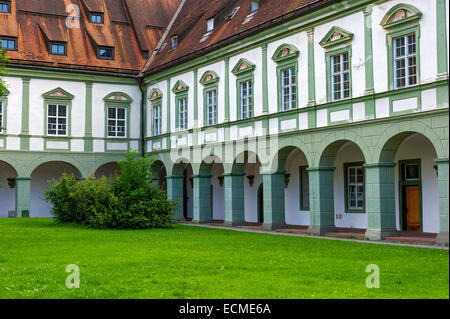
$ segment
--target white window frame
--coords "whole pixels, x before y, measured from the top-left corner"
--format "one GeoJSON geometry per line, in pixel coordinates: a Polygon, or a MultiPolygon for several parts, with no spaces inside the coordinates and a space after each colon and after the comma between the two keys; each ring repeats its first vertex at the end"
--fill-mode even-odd
{"type": "Polygon", "coordinates": [[[188,113],[187,98],[183,97],[178,99],[178,107],[177,105],[178,111],[178,129],[181,130],[186,130],[188,125],[188,113]]]}
{"type": "Polygon", "coordinates": [[[207,121],[206,121],[208,126],[211,125],[216,125],[217,123],[217,88],[214,88],[206,90],[205,95],[206,93],[206,113],[207,111],[206,117],[207,121]]]}
{"type": "Polygon", "coordinates": [[[214,27],[214,18],[211,18],[207,20],[207,32],[206,32],[207,34],[213,31],[214,27]]]}
{"type": "Polygon", "coordinates": [[[4,106],[3,101],[0,101],[0,134],[3,133],[3,129],[4,115],[4,106]]]}
{"type": "Polygon", "coordinates": [[[398,37],[392,39],[393,43],[392,47],[393,49],[393,66],[394,88],[402,88],[417,85],[418,81],[418,77],[417,70],[418,66],[417,61],[417,44],[416,37],[415,33],[409,33],[409,34],[398,37]],[[398,77],[397,70],[402,69],[397,67],[397,63],[401,62],[403,60],[405,70],[404,73],[405,85],[398,85],[398,81],[404,77],[398,77]],[[404,40],[404,55],[397,55],[397,50],[398,46],[397,41],[402,39],[404,40]],[[415,66],[414,83],[411,82],[411,77],[410,68],[415,66]],[[410,39],[414,39],[414,52],[410,53],[409,49],[411,44],[410,39]],[[415,65],[410,64],[410,59],[415,58],[415,65]]]}
{"type": "Polygon", "coordinates": [[[67,104],[53,103],[48,103],[47,106],[47,135],[50,136],[68,136],[68,116],[69,108],[67,104]],[[56,115],[50,115],[50,109],[51,105],[56,107],[56,115]],[[65,115],[63,116],[59,114],[60,112],[60,106],[66,107],[65,108],[65,115]],[[62,126],[64,126],[64,129],[65,133],[60,135],[59,131],[63,131],[62,126]],[[55,119],[57,123],[50,123],[50,119],[55,119]],[[64,123],[60,123],[60,119],[64,119],[64,123]],[[57,133],[50,133],[50,130],[53,130],[57,133]],[[52,125],[53,129],[50,129],[50,125],[52,125]]]}
{"type": "Polygon", "coordinates": [[[116,106],[107,106],[107,137],[110,138],[127,138],[127,109],[126,107],[116,106]],[[119,109],[123,109],[124,113],[124,117],[123,119],[118,117],[118,111],[119,109]],[[115,117],[110,117],[110,109],[115,109],[116,111],[115,113],[115,117]],[[118,135],[119,132],[118,127],[123,127],[123,136],[118,135]],[[115,128],[114,133],[116,135],[111,135],[110,127],[114,127],[115,128]],[[118,126],[118,122],[123,120],[124,124],[123,126],[118,126]],[[115,123],[114,125],[110,125],[110,121],[114,121],[115,123]]]}
{"type": "Polygon", "coordinates": [[[281,75],[280,77],[281,83],[280,88],[281,86],[281,110],[286,111],[291,110],[296,108],[297,98],[297,81],[296,67],[292,66],[285,69],[280,70],[281,75]],[[284,84],[285,76],[285,72],[288,72],[288,77],[289,79],[288,84],[284,84]],[[284,93],[285,89],[289,89],[289,93],[287,97],[289,99],[286,101],[286,97],[284,93]],[[285,103],[288,102],[287,108],[285,103]]]}
{"type": "Polygon", "coordinates": [[[162,128],[161,117],[161,105],[160,103],[153,105],[153,135],[156,136],[161,135],[162,128]]]}
{"type": "Polygon", "coordinates": [[[330,59],[331,92],[331,97],[332,101],[335,101],[350,98],[350,61],[348,52],[344,52],[339,54],[331,56],[330,59]],[[339,77],[339,89],[337,92],[335,85],[336,84],[335,77],[339,77]],[[348,82],[348,89],[345,89],[345,83],[348,82]],[[339,57],[339,62],[335,64],[335,60],[339,57]],[[338,65],[338,71],[335,71],[335,66],[338,65]],[[348,95],[346,97],[345,94],[347,91],[348,95]],[[347,81],[344,80],[347,75],[347,81]],[[345,65],[347,65],[347,69],[345,69],[345,65]],[[346,56],[346,60],[344,59],[346,56]]]}
{"type": "Polygon", "coordinates": [[[247,119],[252,117],[253,101],[253,81],[249,79],[250,80],[245,80],[240,82],[239,84],[240,94],[240,119],[247,119]]]}
{"type": "Polygon", "coordinates": [[[365,202],[364,197],[365,196],[364,191],[364,170],[363,166],[348,166],[347,169],[347,199],[346,197],[347,202],[347,206],[348,210],[359,210],[364,211],[364,203],[365,202]],[[352,197],[351,187],[355,187],[355,205],[351,205],[352,197]],[[361,170],[362,182],[358,182],[358,170],[361,170]],[[353,183],[351,180],[351,176],[350,172],[353,170],[354,172],[355,181],[353,183]],[[358,201],[362,201],[362,206],[358,206],[358,201]],[[357,188],[362,187],[362,192],[359,192],[357,188]],[[361,193],[362,197],[360,200],[358,197],[361,193]]]}

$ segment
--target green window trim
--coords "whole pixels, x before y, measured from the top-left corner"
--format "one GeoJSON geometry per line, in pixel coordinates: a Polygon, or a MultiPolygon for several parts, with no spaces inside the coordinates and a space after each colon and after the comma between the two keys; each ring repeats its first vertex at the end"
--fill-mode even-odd
{"type": "Polygon", "coordinates": [[[151,113],[151,124],[150,122],[151,134],[153,136],[158,136],[162,134],[162,105],[163,95],[161,91],[157,88],[153,88],[150,92],[149,96],[148,100],[149,99],[151,106],[150,115],[151,113]],[[158,105],[160,108],[160,133],[156,135],[155,132],[154,121],[154,117],[155,113],[154,110],[158,105]]]}
{"type": "Polygon", "coordinates": [[[122,92],[114,92],[109,94],[103,99],[105,103],[104,107],[105,111],[105,131],[104,135],[106,140],[113,140],[122,141],[130,139],[130,118],[132,98],[128,95],[122,92]],[[126,116],[125,122],[126,128],[124,137],[116,136],[108,136],[108,108],[124,108],[126,116]]]}
{"type": "Polygon", "coordinates": [[[420,26],[420,21],[422,14],[418,9],[410,5],[404,4],[398,4],[390,9],[386,15],[385,15],[380,24],[386,31],[386,41],[388,65],[387,64],[388,70],[388,90],[395,90],[420,85],[420,26]],[[416,54],[416,84],[397,88],[394,84],[394,59],[393,48],[394,50],[393,40],[397,38],[406,36],[411,34],[415,34],[416,54]]]}
{"type": "Polygon", "coordinates": [[[199,82],[203,85],[204,89],[203,90],[203,127],[213,126],[219,124],[218,117],[219,112],[220,108],[219,90],[218,85],[220,79],[218,75],[213,71],[209,70],[204,72],[199,82]],[[207,92],[211,91],[216,90],[216,113],[215,124],[209,125],[207,121],[207,92]]]}
{"type": "Polygon", "coordinates": [[[239,120],[246,119],[254,117],[254,97],[255,89],[254,72],[256,65],[246,59],[242,58],[238,62],[233,69],[232,72],[236,77],[236,119],[239,120]],[[242,100],[241,91],[241,83],[250,81],[251,85],[251,106],[249,112],[251,116],[243,118],[241,110],[242,106],[241,104],[242,100]]]}
{"type": "Polygon", "coordinates": [[[67,139],[71,137],[72,103],[74,96],[66,91],[59,87],[41,95],[44,99],[44,138],[61,139],[67,139]],[[48,134],[48,111],[49,105],[64,105],[67,107],[66,112],[66,135],[58,135],[48,134]]]}
{"type": "Polygon", "coordinates": [[[345,213],[365,213],[366,209],[366,177],[364,165],[364,162],[352,162],[350,163],[344,163],[343,167],[344,173],[343,171],[344,179],[344,189],[345,213]],[[360,167],[362,168],[363,176],[363,208],[361,209],[350,209],[348,203],[349,198],[347,197],[349,196],[348,191],[348,168],[350,168],[351,167],[360,167]]]}
{"type": "Polygon", "coordinates": [[[278,108],[278,112],[290,111],[290,110],[298,108],[299,97],[298,78],[298,64],[299,50],[294,46],[290,44],[281,44],[273,54],[272,59],[277,65],[277,70],[276,68],[277,76],[277,86],[278,108]],[[296,98],[294,107],[287,110],[283,110],[282,99],[282,77],[281,73],[285,70],[295,68],[295,76],[296,98]]]}
{"type": "Polygon", "coordinates": [[[354,36],[353,33],[352,33],[341,28],[336,26],[333,26],[319,43],[319,45],[323,47],[325,49],[333,48],[352,41],[354,36]]]}
{"type": "Polygon", "coordinates": [[[307,206],[303,199],[303,191],[304,193],[303,184],[303,176],[304,178],[305,174],[308,174],[308,195],[309,193],[309,173],[307,170],[308,166],[299,166],[299,207],[300,211],[310,211],[310,205],[309,201],[307,206]]]}
{"type": "Polygon", "coordinates": [[[175,95],[175,127],[177,131],[183,131],[188,130],[189,126],[189,101],[188,96],[189,86],[181,80],[178,80],[175,84],[172,89],[172,91],[175,95]],[[186,115],[186,127],[184,128],[180,128],[179,121],[180,116],[179,107],[179,101],[185,99],[186,101],[186,106],[187,110],[186,115]]]}
{"type": "Polygon", "coordinates": [[[339,49],[328,51],[325,53],[326,77],[326,86],[327,102],[333,102],[342,101],[353,98],[352,89],[352,46],[350,45],[339,49]],[[349,97],[337,99],[332,98],[332,80],[331,78],[332,74],[331,67],[332,69],[331,61],[332,57],[339,55],[345,54],[346,53],[348,54],[349,74],[349,97]]]}
{"type": "Polygon", "coordinates": [[[6,95],[0,96],[0,102],[2,105],[1,117],[0,122],[0,135],[6,135],[7,127],[7,111],[8,101],[7,96],[8,96],[10,92],[6,89],[6,95]]]}

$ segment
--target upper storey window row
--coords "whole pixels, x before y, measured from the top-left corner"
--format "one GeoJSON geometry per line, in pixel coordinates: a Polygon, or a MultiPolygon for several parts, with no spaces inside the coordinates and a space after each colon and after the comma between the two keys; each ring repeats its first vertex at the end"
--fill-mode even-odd
{"type": "Polygon", "coordinates": [[[0,13],[11,13],[11,2],[9,1],[0,1],[0,13]]]}

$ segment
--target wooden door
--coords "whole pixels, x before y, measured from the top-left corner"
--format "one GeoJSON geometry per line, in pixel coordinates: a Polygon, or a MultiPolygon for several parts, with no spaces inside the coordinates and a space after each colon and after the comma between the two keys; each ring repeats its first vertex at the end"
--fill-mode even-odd
{"type": "Polygon", "coordinates": [[[420,218],[420,190],[419,186],[406,186],[406,207],[407,211],[406,212],[407,230],[421,231],[420,218]]]}

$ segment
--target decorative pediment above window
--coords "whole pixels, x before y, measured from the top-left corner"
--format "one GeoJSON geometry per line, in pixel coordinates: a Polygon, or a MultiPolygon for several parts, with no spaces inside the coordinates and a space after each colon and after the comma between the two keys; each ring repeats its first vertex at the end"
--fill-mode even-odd
{"type": "Polygon", "coordinates": [[[180,93],[185,92],[189,89],[189,86],[187,84],[180,80],[178,80],[175,84],[173,88],[172,87],[172,92],[176,94],[180,93]]]}
{"type": "Polygon", "coordinates": [[[57,88],[41,95],[46,99],[50,99],[67,100],[73,100],[74,96],[61,88],[57,88]]]}
{"type": "Polygon", "coordinates": [[[214,84],[218,82],[220,78],[219,77],[214,71],[206,71],[200,79],[200,83],[204,86],[214,84]]]}
{"type": "Polygon", "coordinates": [[[342,44],[347,42],[351,42],[353,38],[353,33],[347,31],[339,27],[335,26],[330,29],[330,30],[325,36],[319,43],[323,48],[326,48],[342,44]]]}
{"type": "Polygon", "coordinates": [[[152,101],[154,101],[162,98],[162,92],[157,88],[153,88],[150,92],[149,96],[149,100],[152,101]]]}
{"type": "Polygon", "coordinates": [[[293,45],[289,44],[281,44],[283,45],[279,46],[275,52],[272,57],[272,60],[278,63],[291,59],[298,58],[299,54],[299,50],[293,45]]]}
{"type": "Polygon", "coordinates": [[[132,102],[132,98],[128,95],[122,92],[114,92],[109,94],[103,99],[106,103],[107,102],[124,103],[129,104],[132,102]]]}
{"type": "Polygon", "coordinates": [[[241,58],[233,69],[232,72],[236,76],[241,74],[253,72],[255,68],[255,64],[254,64],[246,59],[245,58],[241,58]]]}
{"type": "Polygon", "coordinates": [[[407,4],[398,4],[390,9],[384,17],[380,23],[383,28],[387,29],[403,24],[411,22],[415,22],[421,19],[422,13],[418,9],[411,5],[407,4]]]}

